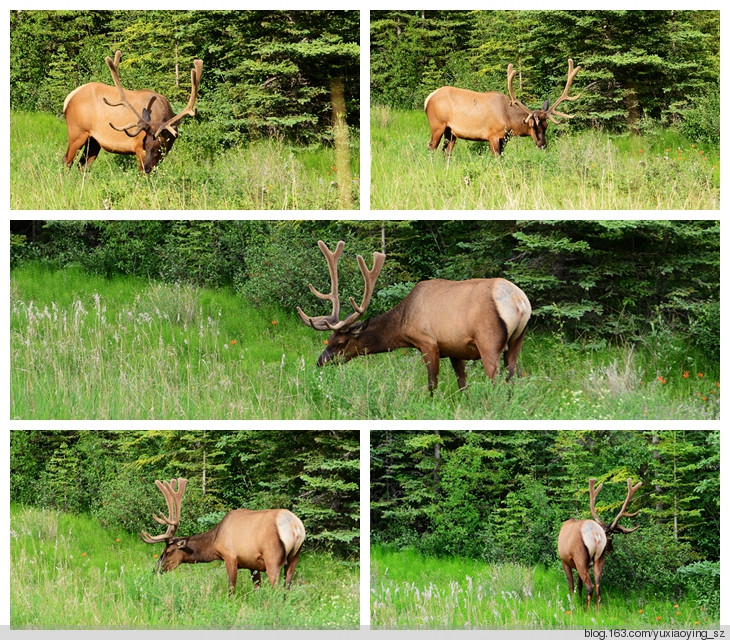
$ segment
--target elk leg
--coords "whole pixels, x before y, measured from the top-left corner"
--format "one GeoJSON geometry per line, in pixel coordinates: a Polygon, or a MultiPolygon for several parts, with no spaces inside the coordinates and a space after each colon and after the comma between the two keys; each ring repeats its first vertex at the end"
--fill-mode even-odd
{"type": "Polygon", "coordinates": [[[453,367],[456,374],[459,388],[461,390],[466,389],[466,383],[465,360],[457,358],[450,358],[450,361],[453,367]]]}
{"type": "Polygon", "coordinates": [[[432,125],[431,132],[431,138],[428,145],[428,150],[433,150],[437,149],[441,139],[447,127],[444,125],[437,124],[435,128],[432,125]]]}
{"type": "Polygon", "coordinates": [[[451,155],[454,146],[456,141],[456,137],[453,133],[450,128],[447,127],[444,134],[444,145],[443,150],[446,155],[451,155]]]}
{"type": "Polygon", "coordinates": [[[286,565],[285,572],[285,585],[288,590],[290,588],[295,568],[296,568],[299,558],[299,551],[293,557],[289,559],[286,565]]]}
{"type": "Polygon", "coordinates": [[[101,149],[100,144],[92,137],[88,137],[80,162],[80,166],[89,167],[98,155],[101,149]]]}
{"type": "Polygon", "coordinates": [[[574,582],[572,570],[564,561],[562,565],[568,580],[569,589],[572,596],[574,592],[574,582]]]}
{"type": "Polygon", "coordinates": [[[251,570],[251,578],[254,586],[254,590],[260,588],[261,584],[261,574],[259,570],[251,570]]]}
{"type": "MultiPolygon", "coordinates": [[[[586,608],[589,609],[594,590],[594,586],[592,583],[590,576],[589,570],[587,567],[583,570],[578,569],[579,576],[581,580],[585,585],[587,594],[587,601],[586,608]]],[[[579,584],[579,595],[582,600],[582,584],[579,584]]]]}
{"type": "Polygon", "coordinates": [[[506,380],[510,380],[514,375],[518,358],[521,350],[525,334],[524,330],[520,336],[508,343],[508,348],[504,355],[504,363],[507,370],[507,376],[506,380]]]}
{"type": "Polygon", "coordinates": [[[437,388],[438,380],[440,358],[438,346],[435,344],[422,347],[421,350],[424,362],[426,364],[428,376],[428,388],[431,393],[437,388]]]}
{"type": "Polygon", "coordinates": [[[87,140],[87,135],[85,132],[73,137],[69,133],[69,141],[64,158],[64,163],[67,167],[71,167],[78,151],[84,144],[87,140]]]}
{"type": "Polygon", "coordinates": [[[233,558],[224,558],[225,567],[228,575],[228,588],[229,594],[234,594],[237,580],[237,576],[238,566],[237,560],[234,556],[233,558]]]}

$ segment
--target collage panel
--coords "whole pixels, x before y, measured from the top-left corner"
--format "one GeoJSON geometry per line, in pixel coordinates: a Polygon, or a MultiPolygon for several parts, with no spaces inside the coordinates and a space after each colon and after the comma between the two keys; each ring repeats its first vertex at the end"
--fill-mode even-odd
{"type": "Polygon", "coordinates": [[[479,7],[458,10],[370,10],[371,189],[370,204],[372,210],[497,210],[626,211],[629,217],[641,210],[720,210],[720,11],[628,10],[483,10],[479,7]]]}
{"type": "Polygon", "coordinates": [[[225,210],[242,211],[359,209],[360,205],[360,11],[356,10],[176,10],[10,11],[10,208],[26,210],[225,210]]]}
{"type": "Polygon", "coordinates": [[[371,430],[371,623],[373,629],[450,630],[580,630],[664,630],[671,634],[692,629],[700,635],[720,625],[720,430],[649,429],[497,430],[459,429],[371,430]]]}
{"type": "Polygon", "coordinates": [[[360,628],[359,512],[360,434],[352,430],[209,429],[201,422],[196,429],[144,430],[10,430],[10,622],[12,629],[341,629],[360,628]]]}
{"type": "Polygon", "coordinates": [[[421,420],[706,420],[720,417],[720,222],[715,220],[643,220],[422,220],[388,221],[198,220],[44,220],[11,222],[10,329],[10,418],[22,420],[421,420]]]}

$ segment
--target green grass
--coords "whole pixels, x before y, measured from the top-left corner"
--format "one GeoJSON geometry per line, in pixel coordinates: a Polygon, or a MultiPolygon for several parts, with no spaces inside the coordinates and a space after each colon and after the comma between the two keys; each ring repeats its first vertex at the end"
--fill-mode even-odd
{"type": "Polygon", "coordinates": [[[520,210],[671,209],[684,210],[719,209],[720,180],[719,151],[701,148],[668,129],[638,137],[620,138],[592,131],[566,135],[554,124],[548,128],[548,149],[539,151],[530,138],[513,138],[507,145],[502,158],[493,157],[487,143],[457,141],[450,159],[445,158],[442,152],[430,153],[427,149],[430,133],[425,114],[417,111],[397,111],[377,106],[372,109],[371,124],[372,154],[371,209],[455,210],[472,209],[520,210]]]}
{"type": "Polygon", "coordinates": [[[638,419],[719,419],[719,362],[708,361],[682,339],[664,331],[646,336],[639,345],[610,346],[589,351],[564,342],[561,336],[528,331],[520,359],[521,375],[508,384],[488,381],[479,362],[468,363],[468,391],[460,393],[448,360],[443,360],[438,389],[429,395],[425,368],[416,349],[355,359],[343,366],[315,367],[325,336],[306,327],[291,313],[252,307],[244,298],[226,291],[213,291],[185,285],[167,285],[134,278],[107,279],[91,276],[75,266],[58,271],[35,263],[12,269],[10,290],[11,418],[32,419],[638,419]]]}
{"type": "Polygon", "coordinates": [[[371,550],[371,623],[373,628],[447,629],[501,628],[514,629],[647,628],[695,629],[718,626],[719,621],[710,619],[700,607],[689,601],[671,601],[657,594],[624,593],[611,588],[605,581],[602,585],[602,602],[599,612],[593,606],[588,612],[577,596],[570,596],[565,576],[557,560],[554,567],[528,567],[516,564],[489,565],[480,561],[463,558],[428,557],[410,549],[397,551],[384,547],[374,546],[371,550]]]}
{"type": "Polygon", "coordinates": [[[280,586],[272,589],[264,578],[261,589],[254,591],[248,571],[240,570],[235,596],[228,597],[226,570],[221,562],[182,566],[167,574],[154,573],[155,553],[160,553],[163,545],[148,545],[129,533],[102,529],[91,517],[13,505],[10,514],[10,607],[12,628],[96,628],[194,628],[217,629],[240,628],[359,628],[359,569],[351,562],[342,562],[325,553],[303,550],[289,592],[280,586]]]}
{"type": "MultiPolygon", "coordinates": [[[[135,156],[119,156],[102,151],[87,172],[64,166],[62,160],[68,141],[64,121],[48,114],[15,112],[11,114],[10,143],[10,206],[14,209],[171,209],[175,210],[326,209],[339,208],[333,149],[323,147],[312,149],[291,146],[272,140],[254,141],[242,147],[218,151],[211,157],[201,153],[196,138],[200,130],[197,122],[184,122],[180,137],[169,154],[150,175],[140,174],[135,156]]],[[[352,142],[353,200],[357,208],[359,199],[359,151],[356,137],[352,142]]]]}

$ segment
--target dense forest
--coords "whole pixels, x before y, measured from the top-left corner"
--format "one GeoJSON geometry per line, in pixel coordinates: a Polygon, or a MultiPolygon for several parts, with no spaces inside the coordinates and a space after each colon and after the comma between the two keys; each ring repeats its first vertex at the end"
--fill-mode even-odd
{"type": "Polygon", "coordinates": [[[615,537],[614,552],[606,565],[604,579],[614,587],[676,594],[698,578],[719,608],[720,498],[720,431],[471,431],[373,431],[371,435],[371,541],[403,547],[414,547],[427,554],[476,558],[488,563],[515,562],[528,565],[557,563],[556,544],[559,527],[566,518],[589,518],[588,478],[595,478],[605,486],[596,502],[598,513],[608,520],[618,514],[626,493],[626,478],[643,482],[628,511],[640,511],[626,526],[640,526],[636,532],[615,537]]]}
{"type": "Polygon", "coordinates": [[[187,101],[189,71],[194,57],[204,60],[196,123],[186,123],[186,138],[193,139],[200,150],[212,153],[256,137],[271,137],[311,144],[332,142],[332,87],[343,87],[350,127],[359,125],[359,11],[118,11],[62,11],[10,11],[10,101],[12,110],[44,111],[61,117],[65,96],[79,85],[92,81],[111,83],[104,59],[118,49],[123,52],[122,75],[130,88],[153,88],[179,106],[187,101]]]}
{"type": "Polygon", "coordinates": [[[388,254],[370,310],[381,313],[402,299],[418,280],[433,278],[507,277],[526,292],[533,308],[532,328],[560,333],[562,338],[600,349],[604,344],[642,339],[668,328],[685,335],[711,359],[719,358],[720,321],[719,304],[720,221],[613,220],[609,221],[295,221],[109,221],[20,221],[11,223],[11,266],[38,259],[58,267],[79,264],[88,272],[105,276],[132,275],[212,287],[233,287],[256,305],[278,307],[293,314],[296,307],[312,297],[306,285],[326,281],[328,271],[316,244],[321,237],[332,246],[341,238],[348,242],[340,268],[343,292],[357,297],[363,283],[354,254],[369,256],[377,249],[388,254]]]}
{"type": "Polygon", "coordinates": [[[720,11],[633,10],[529,11],[411,11],[371,11],[371,95],[373,103],[403,109],[422,109],[425,97],[442,85],[453,85],[478,91],[507,91],[506,70],[509,63],[514,64],[518,74],[515,87],[518,98],[528,105],[541,104],[546,97],[554,101],[565,84],[569,57],[582,67],[574,84],[575,94],[584,91],[580,101],[569,111],[575,115],[571,126],[636,132],[653,123],[682,126],[687,137],[719,145],[719,119],[720,11]]]}
{"type": "Polygon", "coordinates": [[[35,507],[75,513],[90,513],[102,526],[136,533],[142,530],[154,532],[153,514],[162,511],[163,499],[153,480],[182,476],[190,480],[182,504],[180,535],[199,533],[214,526],[228,510],[236,508],[289,508],[301,518],[307,530],[307,548],[328,550],[350,560],[359,556],[359,435],[352,431],[277,431],[261,430],[237,431],[195,430],[135,431],[32,431],[14,430],[10,432],[10,501],[35,507]]]}

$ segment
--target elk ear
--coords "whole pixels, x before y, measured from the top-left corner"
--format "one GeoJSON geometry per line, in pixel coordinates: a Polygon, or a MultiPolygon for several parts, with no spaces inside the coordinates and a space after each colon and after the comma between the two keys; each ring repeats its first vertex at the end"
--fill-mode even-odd
{"type": "Polygon", "coordinates": [[[367,329],[370,319],[368,319],[356,325],[352,328],[350,332],[349,332],[351,336],[355,337],[359,337],[362,332],[367,329]]]}
{"type": "Polygon", "coordinates": [[[542,110],[546,112],[549,108],[549,100],[545,100],[542,106],[542,110]]]}

